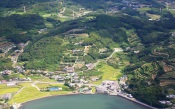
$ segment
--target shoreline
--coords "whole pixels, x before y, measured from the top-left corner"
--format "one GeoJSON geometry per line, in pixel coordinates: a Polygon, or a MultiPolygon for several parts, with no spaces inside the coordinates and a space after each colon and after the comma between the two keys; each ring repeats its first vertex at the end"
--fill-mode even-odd
{"type": "Polygon", "coordinates": [[[126,96],[119,94],[117,96],[124,98],[133,102],[141,105],[148,108],[153,109],[158,109],[158,108],[151,106],[139,101],[134,98],[134,99],[126,97],[126,96]]]}
{"type": "MultiPolygon", "coordinates": [[[[41,99],[50,97],[63,96],[77,95],[83,94],[84,95],[93,95],[98,93],[75,93],[71,92],[71,93],[59,95],[52,95],[38,98],[26,101],[26,102],[20,103],[16,104],[20,107],[17,107],[17,109],[22,109],[23,104],[27,103],[28,102],[30,102],[41,99]]],[[[118,96],[126,99],[130,101],[138,104],[151,109],[159,109],[154,107],[153,107],[144,103],[134,99],[132,99],[120,94],[116,95],[109,95],[112,96],[118,96]]]]}
{"type": "Polygon", "coordinates": [[[97,93],[75,93],[71,92],[67,94],[55,95],[51,95],[47,96],[34,99],[30,100],[20,103],[16,104],[19,106],[17,109],[21,109],[21,108],[23,105],[24,104],[28,102],[31,102],[37,100],[51,97],[62,96],[76,95],[84,94],[82,95],[93,95],[97,93]]]}

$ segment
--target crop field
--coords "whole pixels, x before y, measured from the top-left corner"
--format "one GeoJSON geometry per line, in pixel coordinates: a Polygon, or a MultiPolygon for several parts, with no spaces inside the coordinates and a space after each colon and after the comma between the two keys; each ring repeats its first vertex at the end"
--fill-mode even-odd
{"type": "Polygon", "coordinates": [[[100,68],[98,70],[104,73],[100,76],[103,77],[99,80],[95,82],[92,83],[96,84],[100,84],[102,81],[107,80],[116,80],[121,76],[121,72],[117,69],[115,69],[112,67],[108,65],[104,64],[100,64],[100,66],[97,66],[100,68]]]}
{"type": "Polygon", "coordinates": [[[0,87],[0,95],[8,93],[15,93],[21,88],[19,86],[15,86],[11,87],[4,85],[6,84],[1,84],[0,87]]]}
{"type": "MultiPolygon", "coordinates": [[[[21,92],[17,93],[19,94],[14,95],[14,96],[9,102],[10,104],[15,103],[21,103],[36,99],[49,96],[56,95],[61,95],[70,93],[70,91],[68,91],[68,87],[61,84],[62,85],[52,85],[55,86],[59,86],[63,88],[63,91],[59,91],[47,92],[42,92],[38,90],[34,87],[33,87],[28,84],[24,84],[22,85],[26,85],[21,92]]],[[[36,85],[41,88],[43,87],[47,87],[51,85],[48,84],[38,84],[36,85]]]]}
{"type": "Polygon", "coordinates": [[[43,93],[38,90],[35,88],[31,86],[28,86],[26,87],[18,94],[13,97],[9,102],[10,104],[15,103],[21,103],[31,100],[39,98],[44,97],[49,95],[49,93],[43,93]]]}

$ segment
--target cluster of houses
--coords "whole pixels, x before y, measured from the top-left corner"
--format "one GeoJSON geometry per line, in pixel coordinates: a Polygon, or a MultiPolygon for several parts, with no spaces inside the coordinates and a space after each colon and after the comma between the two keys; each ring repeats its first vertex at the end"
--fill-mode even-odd
{"type": "Polygon", "coordinates": [[[1,71],[0,74],[3,75],[9,75],[14,71],[10,70],[3,70],[5,71],[1,71]]]}
{"type": "Polygon", "coordinates": [[[123,75],[123,76],[119,78],[119,85],[120,85],[122,89],[127,89],[128,87],[128,85],[126,83],[128,79],[127,75],[123,75]]]}
{"type": "Polygon", "coordinates": [[[17,72],[21,73],[25,73],[26,70],[24,70],[24,66],[15,66],[15,67],[17,71],[17,72]]]}
{"type": "Polygon", "coordinates": [[[172,105],[171,101],[158,101],[162,104],[167,105],[172,105]]]}
{"type": "Polygon", "coordinates": [[[4,51],[2,52],[7,52],[11,49],[15,47],[16,47],[13,43],[7,42],[8,43],[4,43],[0,44],[0,50],[4,51]]]}
{"type": "MultiPolygon", "coordinates": [[[[89,82],[85,80],[78,75],[79,74],[75,72],[75,67],[73,66],[62,66],[59,71],[52,72],[39,70],[31,70],[31,73],[34,74],[36,73],[41,75],[43,76],[50,77],[48,78],[53,79],[59,82],[64,82],[66,80],[70,80],[71,83],[81,83],[86,84],[89,82]]],[[[94,66],[95,65],[91,63],[86,65],[87,69],[92,69],[94,66]]]]}
{"type": "MultiPolygon", "coordinates": [[[[12,77],[14,78],[9,78],[8,80],[2,79],[0,80],[0,84],[6,84],[8,86],[16,86],[16,83],[19,81],[31,81],[31,78],[27,77],[28,78],[23,77],[25,78],[16,77],[12,77]]],[[[0,75],[5,76],[6,75],[10,75],[14,72],[11,70],[3,70],[5,71],[1,71],[0,74],[0,75]]]]}
{"type": "Polygon", "coordinates": [[[107,81],[103,81],[102,84],[96,87],[96,92],[99,93],[106,93],[112,95],[117,95],[120,91],[121,93],[120,87],[118,83],[118,81],[113,81],[105,80],[107,81]]]}

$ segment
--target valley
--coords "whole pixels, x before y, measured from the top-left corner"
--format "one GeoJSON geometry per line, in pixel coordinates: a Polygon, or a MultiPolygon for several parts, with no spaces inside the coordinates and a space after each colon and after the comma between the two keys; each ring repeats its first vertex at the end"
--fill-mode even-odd
{"type": "Polygon", "coordinates": [[[48,96],[54,95],[78,93],[95,93],[96,87],[106,80],[113,81],[118,81],[121,91],[132,95],[136,100],[158,108],[171,107],[173,108],[175,101],[174,75],[175,71],[175,25],[173,25],[175,18],[173,7],[174,2],[170,0],[164,0],[164,2],[157,0],[146,1],[144,0],[115,0],[101,0],[97,1],[89,0],[69,0],[65,1],[61,0],[38,0],[34,1],[22,0],[23,2],[16,1],[12,6],[7,3],[11,0],[7,0],[6,3],[0,3],[0,24],[2,24],[0,27],[0,81],[0,95],[9,94],[11,95],[10,99],[1,100],[3,105],[7,103],[11,105],[15,103],[22,103],[31,100],[48,96]],[[6,84],[13,84],[10,87],[6,84]],[[54,90],[59,89],[56,91],[49,91],[54,90]]]}

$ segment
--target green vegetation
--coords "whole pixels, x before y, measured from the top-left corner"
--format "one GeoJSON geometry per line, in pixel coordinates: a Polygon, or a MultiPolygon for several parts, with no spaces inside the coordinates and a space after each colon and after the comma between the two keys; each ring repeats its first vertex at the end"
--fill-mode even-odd
{"type": "MultiPolygon", "coordinates": [[[[63,87],[63,91],[49,92],[42,92],[38,90],[34,87],[33,87],[29,84],[25,84],[25,86],[21,91],[21,92],[15,95],[9,102],[11,104],[15,102],[16,103],[22,103],[32,100],[48,96],[57,95],[68,94],[69,92],[67,87],[63,85],[55,85],[58,86],[63,87]]],[[[39,84],[36,86],[42,87],[49,86],[46,84],[39,84]]]]}
{"type": "Polygon", "coordinates": [[[0,70],[10,69],[14,69],[12,67],[12,63],[10,59],[8,59],[0,58],[0,70]]]}
{"type": "Polygon", "coordinates": [[[15,102],[18,103],[27,102],[25,101],[33,100],[38,98],[45,97],[50,94],[46,94],[41,92],[35,88],[31,86],[28,86],[26,87],[18,94],[17,94],[13,97],[14,98],[9,101],[10,105],[11,104],[15,102]]]}
{"type": "MultiPolygon", "coordinates": [[[[31,70],[54,71],[60,70],[64,64],[71,66],[76,65],[80,65],[74,69],[79,72],[79,74],[86,77],[86,79],[90,79],[90,77],[99,77],[99,80],[92,83],[99,84],[104,80],[118,80],[125,73],[128,77],[129,88],[125,90],[139,100],[153,106],[160,107],[164,107],[157,101],[166,100],[165,94],[175,94],[174,81],[175,77],[174,75],[175,39],[172,33],[175,29],[175,17],[173,11],[166,10],[164,4],[159,3],[154,0],[139,0],[136,6],[139,5],[138,9],[132,5],[128,5],[120,0],[70,0],[62,2],[62,0],[55,1],[53,0],[13,0],[13,3],[9,0],[0,1],[0,25],[0,35],[8,42],[12,42],[16,44],[30,40],[29,44],[25,49],[23,54],[19,56],[18,62],[23,64],[26,70],[31,70]],[[92,70],[88,70],[85,65],[91,63],[96,65],[92,70]],[[125,51],[112,54],[115,48],[121,48],[125,51]],[[83,14],[92,11],[91,13],[85,15],[83,14]],[[143,4],[146,6],[143,6],[139,4],[143,4]],[[73,16],[73,10],[75,11],[73,16]]],[[[19,103],[38,98],[58,94],[64,94],[70,91],[68,87],[61,85],[56,85],[64,88],[63,91],[57,92],[41,92],[28,83],[19,85],[26,87],[18,94],[16,94],[10,102],[11,103],[15,102],[19,103]]],[[[0,76],[1,80],[6,79],[6,80],[17,77],[23,78],[25,77],[29,77],[33,80],[48,82],[54,82],[56,81],[41,76],[37,71],[35,74],[23,76],[17,74],[13,74],[9,76],[0,76]]],[[[0,57],[0,70],[13,70],[11,60],[8,56],[0,57]]],[[[4,86],[5,90],[0,91],[3,94],[9,92],[15,93],[20,87],[12,87],[8,88],[4,86]]],[[[36,84],[40,88],[54,86],[54,84],[36,84]]]]}
{"type": "Polygon", "coordinates": [[[2,95],[8,93],[15,93],[21,88],[19,86],[15,86],[11,87],[10,86],[6,86],[6,84],[1,84],[0,87],[0,95],[2,95]]]}

